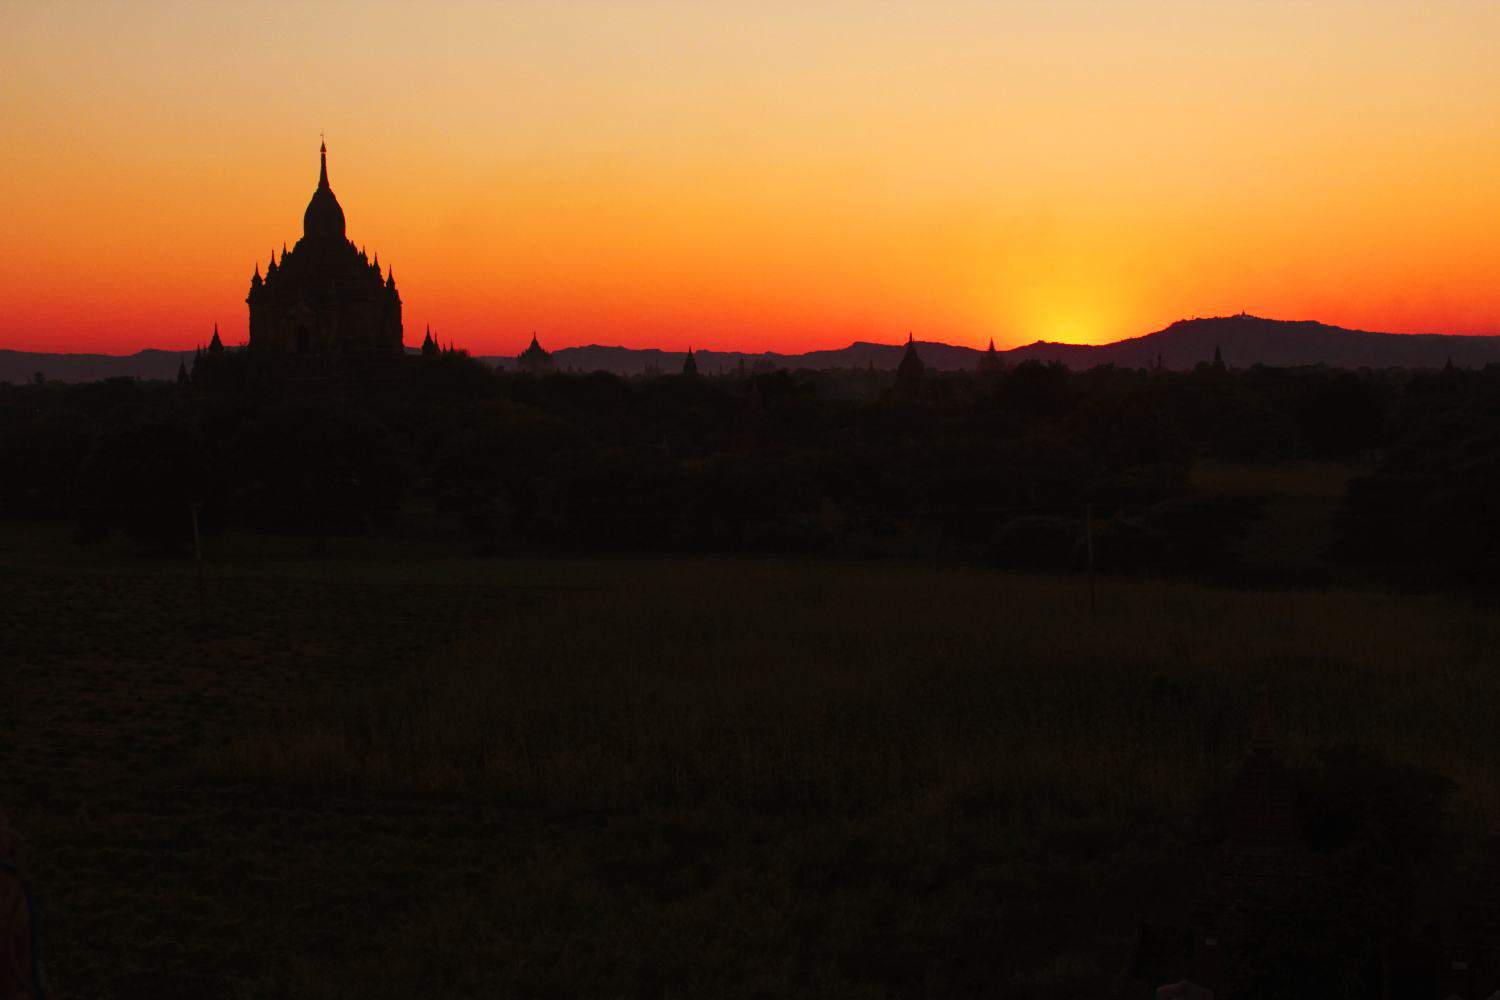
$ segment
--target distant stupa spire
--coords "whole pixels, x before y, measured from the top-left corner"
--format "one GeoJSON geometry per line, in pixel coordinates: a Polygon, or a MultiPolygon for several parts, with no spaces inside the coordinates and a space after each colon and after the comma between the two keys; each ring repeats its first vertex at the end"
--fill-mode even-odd
{"type": "Polygon", "coordinates": [[[913,336],[909,330],[907,343],[900,362],[897,368],[897,390],[914,394],[923,377],[924,371],[924,366],[916,350],[913,336]]]}
{"type": "Polygon", "coordinates": [[[327,170],[327,166],[326,153],[327,155],[326,143],[320,135],[320,169],[319,188],[327,189],[330,187],[327,170]]]}
{"type": "Polygon", "coordinates": [[[535,331],[533,332],[530,345],[517,357],[517,366],[519,370],[535,372],[553,371],[553,362],[551,356],[540,344],[535,331]]]}
{"type": "Polygon", "coordinates": [[[990,338],[987,350],[980,356],[979,365],[980,371],[989,372],[997,372],[1003,368],[1003,363],[997,350],[993,338],[990,338]]]}

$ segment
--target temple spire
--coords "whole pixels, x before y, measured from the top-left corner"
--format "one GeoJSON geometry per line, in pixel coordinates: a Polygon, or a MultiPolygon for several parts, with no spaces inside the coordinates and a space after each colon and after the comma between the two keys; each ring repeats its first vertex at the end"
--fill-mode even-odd
{"type": "Polygon", "coordinates": [[[986,372],[997,372],[1003,368],[1003,363],[995,346],[994,339],[990,338],[987,350],[982,354],[979,360],[979,370],[986,372]]]}
{"type": "Polygon", "coordinates": [[[320,169],[319,188],[325,189],[330,188],[327,170],[326,155],[326,140],[320,143],[320,169]]]}
{"type": "Polygon", "coordinates": [[[897,390],[912,394],[916,392],[924,374],[924,366],[917,352],[912,334],[909,330],[908,340],[900,362],[897,368],[897,390]]]}

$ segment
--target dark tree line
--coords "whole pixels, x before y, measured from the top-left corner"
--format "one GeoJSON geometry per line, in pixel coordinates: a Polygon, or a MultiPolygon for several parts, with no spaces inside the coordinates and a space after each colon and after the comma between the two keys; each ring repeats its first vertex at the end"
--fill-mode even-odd
{"type": "Polygon", "coordinates": [[[467,538],[479,551],[636,549],[661,551],[930,552],[1054,570],[1077,563],[1084,506],[1090,505],[1101,566],[1124,569],[1211,569],[1230,561],[1233,540],[1255,514],[1253,506],[1193,494],[1187,474],[1196,460],[1364,459],[1377,465],[1351,492],[1342,547],[1350,557],[1400,565],[1439,554],[1471,576],[1486,573],[1495,545],[1494,481],[1500,473],[1500,372],[1352,372],[1322,368],[1228,370],[1211,364],[1186,373],[1099,367],[1085,372],[1031,362],[995,372],[928,373],[914,380],[871,370],[783,371],[622,378],[607,374],[494,372],[458,351],[408,359],[398,378],[260,382],[243,353],[229,351],[183,382],[0,385],[0,514],[9,518],[72,518],[82,541],[119,530],[148,545],[183,545],[195,504],[208,531],[228,525],[321,538],[351,533],[432,534],[467,538]]]}

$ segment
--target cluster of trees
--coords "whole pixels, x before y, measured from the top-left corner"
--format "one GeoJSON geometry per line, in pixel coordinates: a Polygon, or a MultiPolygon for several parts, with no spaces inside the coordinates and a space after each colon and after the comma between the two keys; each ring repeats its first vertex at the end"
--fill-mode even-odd
{"type": "Polygon", "coordinates": [[[1352,482],[1343,515],[1337,556],[1419,585],[1448,584],[1489,587],[1500,584],[1500,365],[1475,372],[1450,369],[1410,377],[1392,397],[1387,444],[1375,469],[1352,482]]]}
{"type": "Polygon", "coordinates": [[[1387,456],[1383,467],[1355,490],[1347,529],[1352,550],[1379,536],[1398,560],[1444,544],[1489,507],[1500,429],[1500,373],[1355,373],[1325,368],[1228,370],[1208,364],[1188,373],[1102,367],[1083,372],[1032,362],[999,371],[927,374],[914,380],[868,369],[642,377],[497,372],[457,351],[409,359],[399,378],[326,380],[313,386],[255,380],[246,356],[231,350],[188,384],[121,380],[0,386],[0,516],[74,519],[82,541],[120,530],[147,544],[171,546],[189,538],[194,507],[206,531],[229,525],[316,537],[362,532],[461,534],[484,552],[526,549],[879,552],[944,552],[1012,565],[1063,568],[1078,561],[1086,508],[1094,523],[1097,560],[1107,568],[1209,568],[1224,562],[1253,508],[1193,495],[1186,473],[1204,455],[1243,460],[1387,456]]]}

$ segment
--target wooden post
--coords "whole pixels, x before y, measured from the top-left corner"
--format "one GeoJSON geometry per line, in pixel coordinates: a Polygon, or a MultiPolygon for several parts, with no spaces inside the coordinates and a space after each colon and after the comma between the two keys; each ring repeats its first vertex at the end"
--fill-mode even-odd
{"type": "Polygon", "coordinates": [[[198,502],[190,500],[189,504],[193,534],[196,569],[196,578],[200,624],[206,622],[206,598],[203,559],[198,513],[198,502]]]}
{"type": "Polygon", "coordinates": [[[1097,598],[1092,527],[1092,504],[1088,502],[1085,506],[1085,524],[1087,567],[1089,585],[1090,607],[1091,615],[1097,612],[1097,598]]]}

